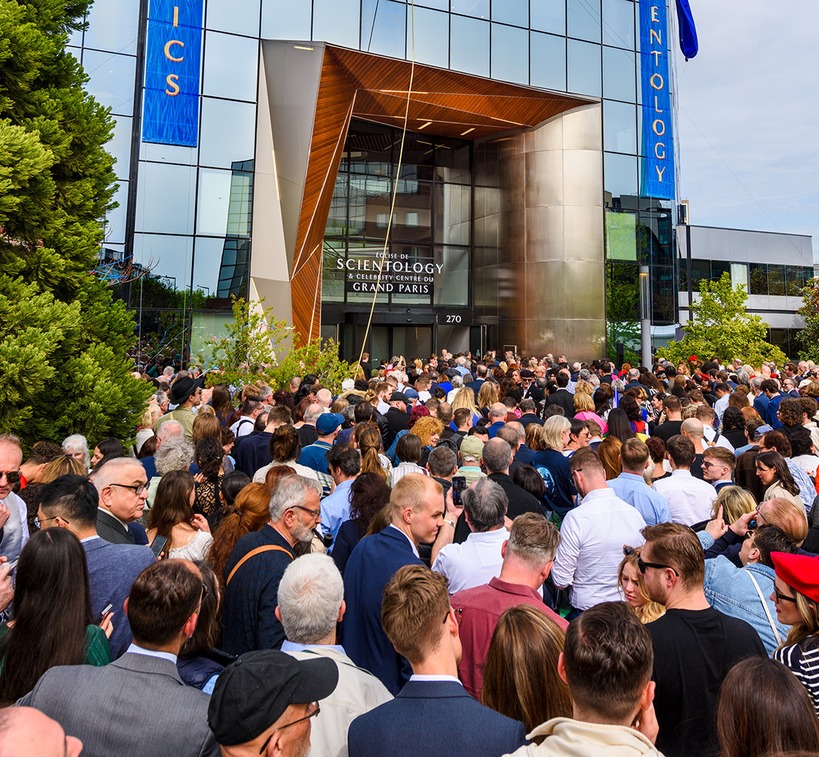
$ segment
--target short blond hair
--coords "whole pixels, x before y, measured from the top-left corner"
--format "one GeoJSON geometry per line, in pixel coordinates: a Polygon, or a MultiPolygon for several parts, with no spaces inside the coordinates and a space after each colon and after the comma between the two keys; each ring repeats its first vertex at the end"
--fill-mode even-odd
{"type": "Polygon", "coordinates": [[[391,492],[389,504],[393,516],[400,514],[405,508],[410,508],[417,513],[423,508],[423,502],[429,487],[436,489],[439,495],[443,498],[443,487],[435,480],[425,475],[418,473],[410,473],[403,476],[395,485],[391,492]]]}

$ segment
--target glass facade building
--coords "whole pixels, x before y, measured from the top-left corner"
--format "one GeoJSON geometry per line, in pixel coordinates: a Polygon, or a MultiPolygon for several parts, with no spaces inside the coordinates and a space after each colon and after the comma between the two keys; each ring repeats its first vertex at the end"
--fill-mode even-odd
{"type": "MultiPolygon", "coordinates": [[[[498,348],[513,343],[523,350],[596,356],[629,336],[638,318],[638,267],[650,266],[652,320],[660,326],[676,322],[675,203],[640,195],[645,147],[641,86],[640,3],[633,0],[311,0],[204,0],[201,21],[201,67],[198,78],[198,127],[195,147],[142,141],[147,41],[159,25],[149,1],[95,0],[85,31],[76,33],[70,43],[89,76],[88,90],[115,116],[116,130],[110,149],[117,160],[119,206],[107,219],[105,257],[131,261],[143,275],[123,284],[120,291],[137,313],[144,352],[177,349],[214,331],[229,315],[229,296],[264,297],[307,334],[338,337],[346,356],[357,354],[371,320],[366,347],[375,359],[401,352],[415,355],[435,349],[498,348]],[[562,105],[541,121],[506,116],[493,128],[487,110],[473,126],[445,128],[446,118],[410,119],[407,136],[384,98],[405,102],[407,85],[387,94],[361,73],[355,85],[381,103],[382,111],[352,112],[335,124],[340,141],[319,182],[326,197],[305,221],[310,175],[317,162],[322,97],[329,97],[330,58],[343,63],[349,80],[366,64],[344,50],[415,63],[429,77],[464,74],[464,97],[483,79],[507,85],[518,100],[545,91],[564,97],[562,105]],[[298,283],[308,262],[320,261],[315,286],[317,302],[297,313],[312,286],[298,283]],[[323,230],[319,245],[299,250],[317,221],[323,230]],[[373,263],[390,260],[390,273],[372,278],[373,263]],[[303,176],[290,180],[299,154],[303,176]]],[[[468,104],[445,103],[468,113],[468,104]]],[[[668,29],[661,40],[668,53],[668,29]]]]}

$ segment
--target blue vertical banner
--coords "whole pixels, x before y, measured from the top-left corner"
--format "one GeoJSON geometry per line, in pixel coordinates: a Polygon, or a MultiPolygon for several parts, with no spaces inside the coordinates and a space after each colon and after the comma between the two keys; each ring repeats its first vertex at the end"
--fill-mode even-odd
{"type": "Polygon", "coordinates": [[[674,200],[675,194],[673,126],[670,87],[670,76],[667,11],[666,0],[639,0],[640,23],[642,116],[642,134],[644,153],[640,196],[674,200]]]}
{"type": "Polygon", "coordinates": [[[196,146],[198,141],[198,129],[203,13],[203,0],[151,0],[149,10],[142,136],[142,141],[183,146],[196,146]]]}

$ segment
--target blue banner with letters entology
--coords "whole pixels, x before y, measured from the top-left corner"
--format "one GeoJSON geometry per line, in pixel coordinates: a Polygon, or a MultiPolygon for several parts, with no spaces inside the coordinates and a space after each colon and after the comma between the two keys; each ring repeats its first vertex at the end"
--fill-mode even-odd
{"type": "Polygon", "coordinates": [[[142,135],[142,141],[183,146],[196,146],[198,141],[199,98],[202,38],[203,0],[151,0],[149,13],[142,135]]]}
{"type": "Polygon", "coordinates": [[[639,0],[640,23],[642,115],[642,133],[644,153],[640,196],[673,200],[675,196],[674,153],[672,113],[671,103],[667,13],[666,0],[639,0]]]}

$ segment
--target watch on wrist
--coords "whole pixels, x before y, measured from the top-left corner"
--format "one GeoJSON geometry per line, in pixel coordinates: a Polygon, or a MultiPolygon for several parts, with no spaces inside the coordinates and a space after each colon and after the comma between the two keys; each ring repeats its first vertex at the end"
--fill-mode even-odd
{"type": "Polygon", "coordinates": [[[444,519],[444,523],[448,524],[449,525],[454,529],[456,528],[456,522],[457,521],[453,520],[444,519]]]}

